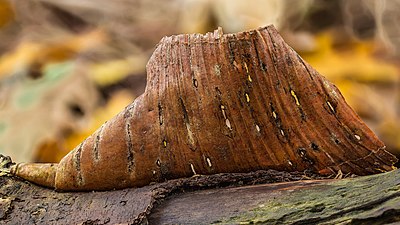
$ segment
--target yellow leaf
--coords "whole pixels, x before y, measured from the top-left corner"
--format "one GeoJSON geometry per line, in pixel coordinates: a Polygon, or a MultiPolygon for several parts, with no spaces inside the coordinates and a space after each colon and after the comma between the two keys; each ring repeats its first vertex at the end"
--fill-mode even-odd
{"type": "Polygon", "coordinates": [[[106,35],[101,30],[94,30],[94,31],[79,35],[60,39],[52,43],[45,43],[23,42],[17,46],[17,48],[10,52],[0,57],[0,79],[28,69],[31,65],[36,64],[42,65],[47,63],[64,61],[73,58],[79,53],[90,49],[97,46],[106,39],[106,35]]]}
{"type": "Polygon", "coordinates": [[[316,52],[303,56],[315,69],[332,81],[337,82],[341,80],[351,80],[368,83],[370,82],[374,83],[378,82],[379,83],[397,82],[399,80],[397,68],[393,65],[379,60],[373,57],[373,42],[361,42],[350,45],[348,49],[340,51],[333,49],[332,44],[331,36],[328,32],[317,36],[318,49],[316,52]]]}
{"type": "Polygon", "coordinates": [[[90,72],[91,77],[95,82],[101,86],[109,85],[117,82],[121,80],[130,74],[138,73],[142,73],[145,69],[146,61],[147,61],[147,57],[140,55],[132,56],[126,59],[115,60],[106,62],[102,62],[98,64],[93,64],[90,69],[91,73],[90,72]]]}
{"type": "Polygon", "coordinates": [[[59,152],[57,156],[59,160],[71,150],[75,148],[79,144],[87,137],[93,133],[106,121],[110,119],[124,109],[127,105],[133,101],[134,98],[129,91],[120,91],[115,93],[105,106],[98,108],[94,114],[92,123],[89,128],[81,132],[74,133],[67,137],[64,144],[63,151],[59,152]]]}

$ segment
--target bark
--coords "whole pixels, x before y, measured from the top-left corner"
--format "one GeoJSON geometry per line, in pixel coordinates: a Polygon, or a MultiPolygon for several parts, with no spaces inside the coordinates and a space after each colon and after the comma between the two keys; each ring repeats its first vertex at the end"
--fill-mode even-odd
{"type": "Polygon", "coordinates": [[[348,105],[338,89],[310,66],[285,42],[273,26],[267,26],[256,30],[224,35],[221,29],[205,34],[183,34],[162,38],[147,64],[147,82],[145,92],[71,151],[50,171],[48,166],[25,164],[16,164],[13,174],[35,183],[66,191],[110,190],[144,186],[150,183],[202,174],[233,173],[272,169],[283,171],[298,171],[311,170],[322,175],[334,175],[338,173],[368,175],[392,170],[397,158],[385,150],[385,146],[348,105]]]}
{"type": "MultiPolygon", "coordinates": [[[[384,145],[347,105],[337,88],[316,72],[286,44],[273,27],[269,26],[253,31],[224,35],[219,30],[205,35],[181,35],[164,38],[158,46],[148,64],[148,81],[145,93],[78,146],[57,165],[19,164],[12,166],[11,173],[40,184],[54,187],[59,190],[110,190],[99,192],[68,192],[60,193],[9,177],[0,177],[0,222],[15,224],[133,224],[143,223],[158,224],[201,224],[218,223],[225,224],[252,223],[283,224],[391,222],[400,220],[399,186],[400,176],[398,171],[379,175],[342,180],[319,180],[299,181],[310,176],[299,172],[280,172],[269,170],[246,173],[234,173],[267,169],[277,169],[287,171],[299,171],[310,170],[320,174],[336,175],[351,174],[365,175],[392,170],[397,159],[385,150],[384,145]],[[185,178],[147,185],[151,182],[189,176],[193,174],[215,174],[185,178]],[[267,184],[284,181],[293,181],[279,184],[267,184]],[[149,185],[139,188],[121,188],[149,185]]],[[[3,161],[4,166],[11,162],[3,161]]]]}
{"type": "Polygon", "coordinates": [[[119,190],[100,192],[67,192],[61,193],[47,188],[41,187],[19,179],[15,177],[3,176],[0,177],[0,223],[11,224],[119,224],[123,223],[132,224],[136,224],[146,221],[147,216],[151,211],[154,205],[162,201],[162,199],[172,194],[187,191],[227,186],[288,181],[293,181],[304,179],[304,174],[300,173],[293,173],[279,172],[270,170],[268,171],[260,171],[249,173],[227,174],[219,174],[207,176],[197,176],[189,178],[173,180],[140,188],[132,188],[119,190]]]}
{"type": "Polygon", "coordinates": [[[357,178],[353,179],[291,182],[276,184],[259,185],[247,187],[229,188],[218,190],[209,190],[198,192],[186,193],[166,201],[153,211],[149,219],[153,224],[208,224],[212,223],[221,224],[330,224],[384,224],[400,221],[400,174],[397,170],[384,174],[357,178]]]}
{"type": "Polygon", "coordinates": [[[202,224],[219,223],[223,224],[254,223],[281,224],[308,224],[313,223],[328,224],[347,223],[354,224],[383,224],[400,221],[400,172],[397,170],[383,174],[338,180],[304,180],[307,176],[301,173],[287,173],[270,170],[238,174],[220,174],[208,176],[197,176],[189,178],[168,181],[164,183],[147,186],[140,188],[132,188],[114,191],[98,192],[69,192],[61,193],[34,185],[16,178],[4,176],[0,177],[0,222],[7,224],[136,224],[140,223],[161,224],[202,224]],[[281,182],[273,184],[264,183],[281,182]]]}

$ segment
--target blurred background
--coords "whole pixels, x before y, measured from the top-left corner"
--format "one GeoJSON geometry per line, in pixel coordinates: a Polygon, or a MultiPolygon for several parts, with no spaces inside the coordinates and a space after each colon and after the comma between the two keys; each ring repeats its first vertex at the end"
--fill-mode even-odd
{"type": "Polygon", "coordinates": [[[244,0],[114,0],[0,0],[0,153],[11,156],[14,161],[56,162],[102,124],[117,113],[144,91],[146,79],[145,65],[156,45],[163,36],[181,33],[205,33],[222,26],[225,33],[236,32],[274,24],[289,44],[307,61],[322,74],[339,87],[348,102],[386,144],[388,150],[400,156],[399,86],[400,63],[400,0],[244,0]]]}

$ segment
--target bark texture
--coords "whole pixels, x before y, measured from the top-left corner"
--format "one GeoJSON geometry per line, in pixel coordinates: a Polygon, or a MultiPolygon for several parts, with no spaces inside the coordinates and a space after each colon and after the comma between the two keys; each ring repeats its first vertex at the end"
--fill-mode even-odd
{"type": "Polygon", "coordinates": [[[260,29],[232,34],[223,34],[221,29],[204,35],[196,34],[184,34],[163,38],[155,50],[147,65],[147,83],[145,92],[121,112],[102,126],[60,161],[53,177],[44,169],[43,176],[30,170],[16,170],[15,174],[33,182],[54,187],[60,190],[84,191],[121,189],[128,187],[140,187],[150,183],[202,174],[237,173],[271,169],[282,171],[303,171],[308,169],[320,174],[333,175],[339,173],[365,175],[393,170],[392,165],[398,160],[386,151],[384,145],[347,104],[337,88],[309,65],[285,42],[272,25],[260,29]],[[55,178],[50,181],[44,178],[55,178]]]}
{"type": "Polygon", "coordinates": [[[0,177],[0,224],[122,224],[137,224],[147,221],[147,217],[154,205],[162,201],[165,197],[185,191],[197,190],[220,187],[262,183],[270,183],[288,181],[294,181],[304,179],[304,173],[293,173],[279,172],[270,170],[268,171],[259,171],[250,173],[230,174],[219,174],[208,176],[199,176],[188,178],[168,181],[164,183],[156,184],[139,188],[134,188],[102,192],[68,192],[62,193],[46,188],[41,187],[19,179],[15,177],[3,176],[0,177]]]}
{"type": "Polygon", "coordinates": [[[353,179],[291,182],[276,184],[259,185],[246,187],[207,190],[198,192],[186,193],[172,198],[166,201],[154,210],[150,217],[151,224],[273,224],[384,224],[400,222],[400,172],[397,170],[384,174],[362,177],[353,179]]]}
{"type": "Polygon", "coordinates": [[[220,174],[172,180],[159,184],[144,187],[102,192],[75,192],[61,193],[34,185],[14,178],[4,176],[0,177],[0,224],[7,224],[156,224],[250,224],[254,223],[273,224],[383,224],[400,221],[400,171],[396,170],[383,174],[340,180],[316,180],[296,181],[304,178],[304,174],[296,173],[292,174],[273,171],[260,171],[244,174],[220,174]],[[258,184],[278,181],[295,181],[274,184],[258,184]]]}
{"type": "MultiPolygon", "coordinates": [[[[366,175],[392,170],[397,159],[385,150],[384,145],[360,119],[347,104],[337,88],[302,60],[283,40],[272,25],[252,31],[225,35],[220,30],[204,35],[180,35],[164,38],[156,49],[148,64],[148,78],[146,91],[122,112],[106,123],[72,151],[57,165],[18,164],[11,172],[28,180],[62,190],[108,190],[144,186],[116,191],[60,193],[5,176],[0,177],[0,222],[15,224],[119,224],[124,223],[181,224],[238,223],[297,224],[375,221],[397,221],[399,210],[399,171],[373,176],[337,181],[303,181],[270,185],[255,184],[299,180],[304,178],[302,171],[310,170],[317,174],[341,175],[346,174],[366,175]],[[224,186],[246,184],[250,186],[230,188],[224,186]],[[151,182],[167,182],[146,186],[151,182]],[[279,172],[270,169],[293,172],[279,172]],[[189,177],[198,174],[209,175],[189,177]]],[[[5,160],[1,165],[9,165],[10,161],[5,160]]]]}

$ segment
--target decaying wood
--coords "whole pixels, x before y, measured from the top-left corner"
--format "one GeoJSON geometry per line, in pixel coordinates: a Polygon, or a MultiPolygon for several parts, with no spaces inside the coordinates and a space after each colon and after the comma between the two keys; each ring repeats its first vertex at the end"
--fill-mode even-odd
{"type": "Polygon", "coordinates": [[[54,166],[41,166],[24,164],[12,170],[14,174],[36,183],[62,190],[107,190],[142,186],[155,182],[201,174],[248,172],[263,169],[273,169],[281,171],[298,171],[311,170],[319,174],[332,175],[339,173],[365,175],[392,170],[397,159],[385,150],[385,146],[346,103],[339,90],[316,71],[285,43],[272,25],[252,31],[224,35],[221,30],[205,34],[179,35],[163,38],[147,65],[147,84],[145,92],[123,111],[102,126],[54,166]],[[31,169],[23,169],[28,166],[35,167],[35,172],[31,169]],[[56,174],[50,175],[49,167],[56,174]]]}
{"type": "Polygon", "coordinates": [[[149,218],[150,224],[263,224],[385,224],[400,222],[400,171],[397,170],[389,173],[353,179],[291,182],[276,184],[259,185],[243,187],[207,190],[203,191],[186,193],[169,199],[156,208],[149,218]]]}
{"type": "Polygon", "coordinates": [[[246,174],[220,174],[179,179],[144,187],[102,192],[74,192],[62,193],[40,187],[13,177],[0,176],[0,224],[137,224],[141,223],[158,224],[209,224],[213,222],[219,224],[257,223],[266,224],[337,224],[341,222],[345,224],[386,224],[392,222],[400,222],[400,171],[396,170],[387,173],[350,179],[336,180],[319,180],[297,181],[303,177],[301,173],[289,174],[284,172],[268,171],[259,171],[246,174]],[[235,184],[247,184],[251,186],[215,188],[235,184]],[[275,184],[255,184],[275,181],[296,181],[275,184]],[[207,188],[213,189],[200,190],[207,188]]]}
{"type": "Polygon", "coordinates": [[[295,181],[304,179],[304,174],[296,172],[292,173],[273,171],[260,171],[244,174],[219,174],[207,176],[199,176],[188,178],[168,181],[164,183],[151,185],[140,188],[135,188],[102,192],[76,192],[62,193],[38,186],[22,180],[11,177],[4,176],[0,177],[0,223],[11,224],[120,224],[131,223],[136,224],[145,221],[152,208],[164,199],[172,194],[177,194],[184,191],[188,191],[229,186],[264,183],[270,183],[288,181],[295,181]]]}

